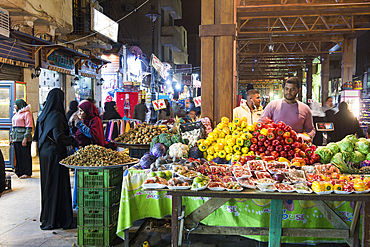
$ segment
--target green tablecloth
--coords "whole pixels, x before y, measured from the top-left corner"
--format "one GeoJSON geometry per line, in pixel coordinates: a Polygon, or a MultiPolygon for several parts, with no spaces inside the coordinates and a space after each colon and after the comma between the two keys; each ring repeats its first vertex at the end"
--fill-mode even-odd
{"type": "MultiPolygon", "coordinates": [[[[137,220],[149,217],[156,218],[162,218],[167,215],[171,215],[171,196],[167,195],[165,191],[145,191],[140,187],[142,183],[148,175],[145,171],[131,171],[124,177],[118,222],[117,235],[124,239],[124,230],[132,226],[133,222],[137,220]]],[[[234,226],[257,227],[268,227],[270,215],[270,200],[252,199],[238,199],[236,198],[229,201],[218,209],[208,217],[201,222],[211,226],[234,226]]],[[[312,201],[288,201],[284,200],[283,224],[283,228],[308,228],[333,229],[332,225],[327,221],[319,210],[314,205],[312,201]]],[[[354,203],[342,201],[326,202],[337,212],[349,226],[352,222],[354,203]]],[[[323,243],[327,242],[336,243],[344,243],[344,240],[338,239],[330,239],[287,237],[282,237],[282,242],[291,243],[323,243]]],[[[202,197],[183,197],[183,204],[186,205],[186,216],[210,198],[202,197]]],[[[246,236],[260,241],[268,241],[268,236],[246,236]]]]}

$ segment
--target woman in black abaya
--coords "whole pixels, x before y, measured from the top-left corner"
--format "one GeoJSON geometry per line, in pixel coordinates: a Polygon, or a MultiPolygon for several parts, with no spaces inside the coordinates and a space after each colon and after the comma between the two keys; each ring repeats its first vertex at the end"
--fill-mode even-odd
{"type": "Polygon", "coordinates": [[[38,142],[41,182],[41,203],[40,228],[43,230],[48,230],[61,228],[68,229],[72,223],[73,216],[72,209],[71,189],[70,182],[69,169],[59,164],[59,161],[67,156],[66,150],[66,146],[71,145],[78,146],[78,142],[74,138],[69,136],[69,129],[67,120],[65,116],[64,103],[64,92],[57,88],[53,88],[48,94],[44,108],[37,121],[37,124],[35,129],[34,140],[38,142]]]}

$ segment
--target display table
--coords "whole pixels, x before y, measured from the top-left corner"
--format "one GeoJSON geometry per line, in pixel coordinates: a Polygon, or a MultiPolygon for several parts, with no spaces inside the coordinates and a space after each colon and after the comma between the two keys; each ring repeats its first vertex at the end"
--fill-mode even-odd
{"type": "MultiPolygon", "coordinates": [[[[290,243],[342,243],[346,241],[359,245],[359,223],[359,219],[361,204],[356,201],[365,201],[363,207],[364,221],[362,233],[365,237],[363,246],[369,246],[369,238],[370,194],[330,195],[303,194],[291,193],[287,194],[279,193],[268,193],[246,189],[242,192],[215,192],[207,190],[195,192],[190,190],[182,191],[147,191],[141,188],[141,184],[147,177],[149,172],[143,171],[134,171],[126,170],[126,175],[123,180],[122,193],[118,220],[117,235],[125,239],[125,230],[132,226],[134,221],[150,217],[159,219],[171,214],[176,219],[182,212],[180,205],[185,205],[184,215],[193,215],[192,212],[203,205],[207,205],[207,209],[202,215],[195,218],[205,225],[201,225],[191,233],[198,233],[204,229],[209,229],[207,234],[230,234],[230,231],[234,231],[234,235],[242,235],[252,239],[265,242],[269,240],[270,215],[279,215],[276,209],[280,207],[280,227],[278,219],[273,220],[277,231],[273,234],[279,242],[279,230],[282,226],[281,242],[290,243]],[[306,235],[302,238],[305,231],[296,228],[311,229],[318,229],[314,235],[306,235]],[[216,231],[223,228],[210,226],[228,226],[223,230],[216,231]],[[212,212],[208,209],[213,206],[212,212]],[[291,230],[286,228],[293,228],[296,230],[291,230]],[[329,233],[328,229],[334,230],[329,233]],[[177,198],[172,201],[172,197],[177,198]],[[243,229],[239,229],[242,225],[243,229]]],[[[192,225],[188,218],[184,223],[187,229],[192,225]]],[[[174,224],[173,231],[178,233],[178,226],[174,224]]],[[[173,244],[179,244],[176,239],[173,244]]],[[[172,237],[178,238],[176,233],[172,237]]]]}

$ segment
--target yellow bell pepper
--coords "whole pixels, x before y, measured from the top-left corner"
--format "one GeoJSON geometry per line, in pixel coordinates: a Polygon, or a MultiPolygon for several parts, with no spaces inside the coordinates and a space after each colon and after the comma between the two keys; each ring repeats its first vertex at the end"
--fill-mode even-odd
{"type": "Polygon", "coordinates": [[[242,121],[240,127],[241,125],[241,128],[245,129],[243,128],[247,127],[247,125],[248,125],[246,121],[242,121]]]}
{"type": "Polygon", "coordinates": [[[230,133],[230,129],[228,127],[224,127],[222,130],[223,133],[225,133],[225,135],[229,135],[230,133]]]}
{"type": "Polygon", "coordinates": [[[260,134],[265,135],[263,136],[267,136],[268,132],[269,131],[265,128],[263,128],[260,130],[260,134]]]}
{"type": "Polygon", "coordinates": [[[241,156],[242,154],[242,152],[241,151],[237,151],[233,154],[236,155],[237,155],[241,156]]]}
{"type": "Polygon", "coordinates": [[[362,182],[358,182],[354,184],[354,189],[357,191],[364,191],[365,189],[365,184],[362,182]]]}
{"type": "Polygon", "coordinates": [[[315,181],[313,182],[311,187],[314,192],[321,192],[325,191],[324,183],[317,181],[315,181]]]}
{"type": "Polygon", "coordinates": [[[207,147],[204,143],[198,146],[198,147],[201,152],[202,150],[202,152],[207,150],[207,147]]]}
{"type": "Polygon", "coordinates": [[[225,117],[222,117],[221,120],[222,123],[227,124],[229,123],[229,118],[225,117]]]}
{"type": "Polygon", "coordinates": [[[249,148],[247,147],[243,147],[241,151],[242,151],[243,154],[247,154],[249,152],[249,148]]]}
{"type": "Polygon", "coordinates": [[[215,152],[214,146],[212,146],[207,149],[207,154],[209,155],[213,155],[215,152]]]}
{"type": "Polygon", "coordinates": [[[240,119],[238,118],[234,118],[233,121],[234,124],[238,126],[240,125],[240,119]]]}
{"type": "Polygon", "coordinates": [[[227,153],[229,154],[233,152],[233,148],[229,146],[225,146],[224,149],[226,152],[227,153]]]}
{"type": "Polygon", "coordinates": [[[232,162],[238,162],[240,160],[240,156],[238,155],[233,155],[232,160],[231,158],[232,162]]]}
{"type": "Polygon", "coordinates": [[[288,162],[286,163],[290,164],[290,161],[287,159],[283,157],[279,157],[278,162],[288,162]]]}
{"type": "Polygon", "coordinates": [[[253,125],[247,125],[247,130],[250,132],[254,132],[256,129],[257,128],[253,125]]]}
{"type": "Polygon", "coordinates": [[[243,123],[244,122],[246,122],[246,124],[248,120],[247,117],[242,117],[240,121],[243,123]]]}
{"type": "Polygon", "coordinates": [[[223,150],[221,150],[218,154],[219,157],[221,158],[225,158],[226,156],[226,152],[223,150]]]}
{"type": "Polygon", "coordinates": [[[219,137],[219,133],[216,133],[214,130],[213,134],[214,140],[217,140],[219,137]]]}
{"type": "Polygon", "coordinates": [[[235,139],[233,138],[231,138],[227,140],[227,145],[231,147],[233,147],[235,144],[235,139]]]}
{"type": "Polygon", "coordinates": [[[226,160],[229,161],[232,159],[232,154],[227,154],[226,156],[226,160]]]}
{"type": "Polygon", "coordinates": [[[248,139],[254,138],[253,137],[253,135],[252,134],[248,132],[247,135],[248,139]]]}
{"type": "Polygon", "coordinates": [[[244,140],[245,140],[249,139],[247,133],[243,133],[239,136],[244,140]]]}
{"type": "Polygon", "coordinates": [[[339,184],[335,184],[334,186],[334,190],[339,191],[343,191],[343,185],[339,184]]]}
{"type": "Polygon", "coordinates": [[[324,183],[325,189],[325,191],[332,191],[333,190],[333,186],[330,182],[326,182],[324,183]]]}
{"type": "Polygon", "coordinates": [[[208,155],[207,158],[208,161],[210,161],[214,159],[214,156],[210,155],[208,155]]]}
{"type": "Polygon", "coordinates": [[[241,147],[238,145],[234,145],[233,148],[234,152],[237,152],[241,150],[241,147]]]}
{"type": "Polygon", "coordinates": [[[348,176],[341,175],[339,178],[339,180],[347,180],[345,181],[350,182],[350,180],[348,176]]]}
{"type": "Polygon", "coordinates": [[[254,151],[249,151],[247,155],[253,156],[254,155],[255,155],[254,151]]]}
{"type": "Polygon", "coordinates": [[[217,143],[215,146],[215,151],[218,152],[224,149],[224,144],[222,143],[217,143]]]}
{"type": "Polygon", "coordinates": [[[211,139],[209,140],[214,140],[214,133],[212,132],[210,133],[209,133],[207,138],[211,139]]]}
{"type": "Polygon", "coordinates": [[[224,123],[220,122],[222,123],[220,123],[217,125],[217,129],[222,130],[223,130],[224,126],[225,127],[224,123]]]}
{"type": "Polygon", "coordinates": [[[327,177],[323,175],[321,175],[321,178],[325,181],[329,181],[332,179],[329,177],[327,177]]]}
{"type": "Polygon", "coordinates": [[[244,144],[244,140],[241,138],[237,138],[236,141],[236,145],[240,146],[241,148],[244,144]]]}
{"type": "Polygon", "coordinates": [[[238,131],[234,131],[232,135],[235,139],[236,138],[240,137],[240,132],[238,131]]]}
{"type": "Polygon", "coordinates": [[[225,138],[226,134],[223,132],[222,131],[219,135],[219,138],[225,138]]]}

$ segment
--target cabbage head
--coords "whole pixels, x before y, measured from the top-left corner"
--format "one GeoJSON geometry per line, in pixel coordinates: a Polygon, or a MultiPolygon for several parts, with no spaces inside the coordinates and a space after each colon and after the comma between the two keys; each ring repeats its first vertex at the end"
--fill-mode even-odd
{"type": "Polygon", "coordinates": [[[332,159],[333,154],[331,150],[325,147],[321,147],[319,148],[314,152],[320,156],[320,161],[323,165],[324,164],[330,163],[331,157],[332,159]]]}
{"type": "Polygon", "coordinates": [[[332,151],[333,155],[339,152],[340,150],[337,144],[335,143],[331,143],[327,144],[326,148],[330,149],[332,151]]]}
{"type": "Polygon", "coordinates": [[[150,153],[154,156],[158,158],[161,157],[165,156],[166,154],[167,149],[166,148],[164,144],[160,143],[156,143],[152,148],[150,151],[150,153]]]}
{"type": "Polygon", "coordinates": [[[149,169],[151,164],[155,162],[156,161],[156,157],[148,153],[144,154],[140,160],[140,163],[139,163],[142,169],[149,169]]]}
{"type": "Polygon", "coordinates": [[[344,151],[340,154],[342,154],[343,160],[346,162],[350,162],[348,161],[352,160],[352,157],[354,153],[350,152],[346,152],[344,151]]]}
{"type": "Polygon", "coordinates": [[[341,152],[345,151],[348,152],[353,152],[354,144],[353,142],[346,138],[344,138],[344,139],[338,142],[337,143],[338,146],[341,152]]]}
{"type": "Polygon", "coordinates": [[[349,139],[354,145],[357,141],[358,143],[358,138],[353,134],[349,135],[348,135],[344,138],[349,139]]]}
{"type": "Polygon", "coordinates": [[[365,160],[366,156],[360,152],[358,151],[354,151],[354,154],[352,156],[352,160],[349,161],[356,163],[354,164],[358,164],[364,160],[365,160]]]}
{"type": "Polygon", "coordinates": [[[365,140],[367,141],[362,140],[360,141],[358,141],[355,145],[355,150],[360,152],[364,154],[364,155],[368,155],[366,154],[370,153],[370,145],[369,141],[365,140]]]}

